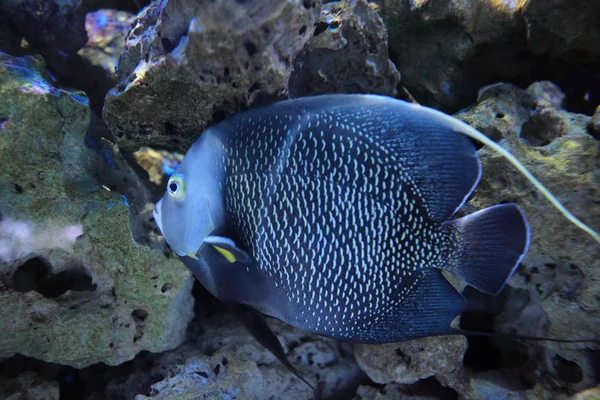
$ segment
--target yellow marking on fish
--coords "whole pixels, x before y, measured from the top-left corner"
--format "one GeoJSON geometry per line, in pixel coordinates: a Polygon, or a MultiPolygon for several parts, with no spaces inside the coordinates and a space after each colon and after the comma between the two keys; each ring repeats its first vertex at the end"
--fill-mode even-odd
{"type": "Polygon", "coordinates": [[[110,146],[114,153],[119,153],[120,151],[116,143],[113,142],[106,138],[102,137],[98,140],[105,142],[110,146]]]}
{"type": "Polygon", "coordinates": [[[151,203],[147,203],[145,207],[140,213],[144,213],[152,211],[155,209],[155,204],[151,203]]]}
{"type": "Polygon", "coordinates": [[[193,252],[190,252],[186,254],[187,256],[196,260],[200,260],[199,259],[193,252]]]}
{"type": "Polygon", "coordinates": [[[214,245],[212,246],[220,253],[231,263],[232,263],[236,262],[236,258],[233,253],[221,247],[214,245]]]}

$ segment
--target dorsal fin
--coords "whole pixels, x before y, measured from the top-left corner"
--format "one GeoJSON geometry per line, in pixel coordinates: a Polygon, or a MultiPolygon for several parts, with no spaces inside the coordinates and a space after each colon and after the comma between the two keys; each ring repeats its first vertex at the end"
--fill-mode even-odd
{"type": "MultiPolygon", "coordinates": [[[[334,133],[344,132],[356,135],[374,142],[390,156],[390,163],[404,172],[406,178],[411,180],[413,189],[419,192],[420,198],[425,205],[429,217],[436,222],[444,222],[462,206],[477,184],[481,176],[481,164],[474,144],[466,137],[455,132],[454,126],[438,118],[429,118],[402,101],[380,96],[362,95],[330,95],[294,100],[294,104],[289,104],[292,109],[303,109],[309,113],[320,114],[321,117],[314,120],[333,121],[325,123],[323,129],[329,126],[334,133]]],[[[386,190],[390,191],[390,197],[397,195],[397,189],[388,185],[386,190]]]]}
{"type": "Polygon", "coordinates": [[[478,171],[473,165],[474,161],[473,156],[463,158],[470,153],[469,144],[456,138],[449,139],[445,137],[458,133],[464,137],[468,137],[488,146],[502,156],[520,172],[528,181],[532,183],[551,204],[573,224],[590,235],[596,242],[600,243],[600,234],[579,220],[561,204],[551,192],[543,185],[511,154],[493,141],[464,122],[434,109],[378,95],[350,95],[337,94],[313,97],[309,97],[278,103],[278,107],[299,108],[317,113],[326,110],[339,111],[341,115],[346,115],[369,125],[367,120],[377,118],[379,122],[383,121],[389,128],[388,134],[383,136],[395,144],[397,153],[401,155],[403,151],[412,151],[413,156],[407,162],[412,162],[421,185],[435,192],[426,194],[432,196],[430,201],[434,220],[442,221],[453,214],[466,200],[478,182],[479,173],[474,178],[471,171],[478,171]],[[459,183],[454,179],[460,170],[455,160],[471,164],[463,169],[470,172],[470,176],[461,178],[459,183]],[[432,154],[438,157],[437,164],[430,164],[426,158],[432,154]],[[442,201],[440,194],[451,194],[451,200],[442,201]],[[393,132],[402,133],[407,130],[412,134],[401,136],[393,132]],[[449,145],[454,142],[461,145],[453,148],[449,145]],[[464,191],[463,199],[459,199],[461,191],[464,191]],[[436,197],[435,188],[439,191],[436,197]]]}

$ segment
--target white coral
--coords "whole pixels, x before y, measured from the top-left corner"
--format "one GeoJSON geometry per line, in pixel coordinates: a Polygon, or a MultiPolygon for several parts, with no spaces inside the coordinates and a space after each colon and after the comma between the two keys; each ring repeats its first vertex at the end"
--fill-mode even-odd
{"type": "Polygon", "coordinates": [[[32,224],[28,222],[13,220],[6,218],[0,221],[0,261],[5,262],[11,262],[25,257],[30,254],[49,249],[59,248],[66,250],[71,250],[76,239],[84,233],[82,225],[72,225],[57,229],[56,228],[43,230],[36,232],[32,224]]]}

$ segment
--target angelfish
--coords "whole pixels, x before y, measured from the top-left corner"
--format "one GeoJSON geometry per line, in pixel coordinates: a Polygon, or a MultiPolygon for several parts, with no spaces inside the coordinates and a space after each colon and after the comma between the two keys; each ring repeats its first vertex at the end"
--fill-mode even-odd
{"type": "MultiPolygon", "coordinates": [[[[168,182],[166,194],[157,204],[153,214],[167,242],[211,293],[227,304],[275,317],[295,327],[325,336],[357,343],[381,343],[463,332],[449,325],[467,306],[464,297],[443,277],[441,270],[448,271],[482,292],[494,295],[501,291],[529,249],[530,229],[523,211],[515,204],[497,205],[458,219],[451,219],[469,197],[481,178],[482,166],[471,137],[498,150],[570,219],[600,241],[597,234],[577,220],[510,154],[465,123],[432,109],[376,95],[326,95],[289,100],[241,113],[203,132],[168,182]]],[[[271,331],[271,349],[280,359],[284,352],[271,331]]]]}

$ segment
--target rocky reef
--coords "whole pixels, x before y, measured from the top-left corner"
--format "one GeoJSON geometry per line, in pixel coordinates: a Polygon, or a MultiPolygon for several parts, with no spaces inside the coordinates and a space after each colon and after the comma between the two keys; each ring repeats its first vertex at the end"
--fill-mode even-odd
{"type": "Polygon", "coordinates": [[[118,78],[119,84],[107,94],[103,117],[124,150],[137,150],[142,144],[185,151],[206,127],[251,106],[273,101],[285,93],[294,58],[311,36],[319,10],[319,2],[283,0],[243,2],[228,0],[216,3],[179,1],[154,2],[139,14],[128,36],[119,61],[118,78]],[[157,98],[170,100],[156,102],[157,98]]]}
{"type": "MultiPolygon", "coordinates": [[[[265,398],[310,399],[314,394],[253,339],[234,317],[199,285],[166,245],[152,219],[151,206],[162,195],[164,182],[194,140],[210,126],[238,112],[287,98],[327,93],[376,93],[412,101],[453,113],[515,155],[572,213],[596,230],[600,230],[600,44],[600,3],[569,0],[485,1],[350,0],[144,1],[78,0],[66,1],[11,0],[0,3],[0,317],[0,399],[126,399],[265,398]]],[[[380,345],[352,345],[302,332],[274,319],[268,319],[294,366],[314,384],[321,398],[376,399],[587,399],[597,395],[600,352],[594,343],[564,343],[470,336],[437,337],[380,345]]],[[[456,322],[462,329],[567,339],[598,339],[600,335],[600,247],[566,220],[510,164],[485,146],[479,152],[483,165],[483,179],[459,215],[464,215],[502,202],[515,202],[526,212],[532,234],[530,250],[499,297],[477,296],[467,287],[463,292],[475,305],[456,322]]]]}
{"type": "Polygon", "coordinates": [[[0,357],[9,357],[17,353],[50,362],[82,367],[101,362],[113,365],[129,360],[142,350],[161,351],[173,348],[182,343],[188,322],[192,316],[191,279],[186,269],[175,259],[166,257],[163,251],[139,244],[133,239],[130,219],[129,200],[121,194],[104,190],[94,174],[105,161],[85,144],[91,112],[84,92],[57,88],[45,72],[43,60],[39,56],[13,57],[0,53],[1,128],[0,145],[3,163],[0,172],[1,213],[0,230],[0,278],[2,282],[0,314],[5,335],[0,343],[0,357]]]}

